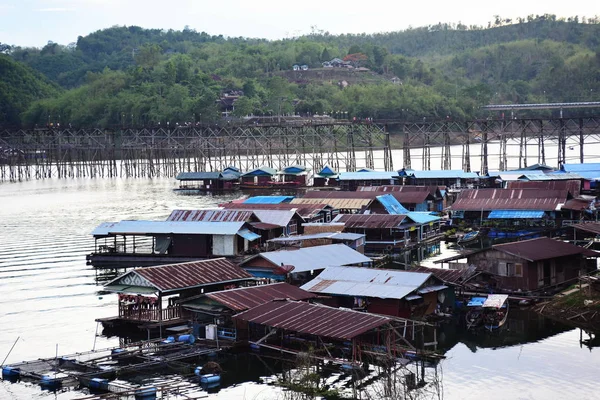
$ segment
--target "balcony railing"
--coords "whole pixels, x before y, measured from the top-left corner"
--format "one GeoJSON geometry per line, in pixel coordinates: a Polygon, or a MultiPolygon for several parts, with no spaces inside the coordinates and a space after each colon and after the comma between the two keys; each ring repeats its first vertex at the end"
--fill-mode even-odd
{"type": "Polygon", "coordinates": [[[181,308],[178,306],[171,306],[164,309],[136,307],[121,304],[119,307],[119,317],[123,319],[139,321],[166,321],[181,318],[181,308]]]}

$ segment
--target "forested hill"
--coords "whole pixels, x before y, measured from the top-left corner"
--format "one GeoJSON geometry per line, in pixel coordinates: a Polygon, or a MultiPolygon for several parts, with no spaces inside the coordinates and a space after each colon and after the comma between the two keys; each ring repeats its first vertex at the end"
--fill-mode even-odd
{"type": "Polygon", "coordinates": [[[50,43],[41,49],[0,46],[23,72],[20,85],[11,85],[11,95],[2,101],[3,112],[0,116],[0,123],[31,125],[52,122],[70,123],[77,126],[142,125],[164,122],[217,121],[225,110],[239,117],[250,114],[333,113],[338,116],[372,117],[376,119],[469,118],[482,116],[479,106],[489,103],[551,102],[597,100],[600,89],[600,21],[595,18],[580,21],[578,17],[560,20],[550,14],[511,21],[498,17],[487,28],[445,24],[374,35],[331,35],[325,32],[316,32],[297,38],[274,41],[244,38],[226,38],[192,30],[168,31],[135,27],[112,27],[78,38],[77,42],[66,46],[50,43]],[[35,90],[40,81],[27,67],[34,69],[64,89],[35,90]],[[343,59],[347,66],[324,68],[322,64],[335,58],[343,59]],[[292,71],[294,65],[306,65],[308,70],[292,71]]]}
{"type": "Polygon", "coordinates": [[[26,65],[16,62],[6,55],[0,54],[0,123],[4,122],[6,125],[17,126],[20,118],[20,114],[27,110],[28,106],[33,102],[45,98],[55,96],[59,96],[62,91],[59,86],[51,82],[42,75],[26,65]]]}

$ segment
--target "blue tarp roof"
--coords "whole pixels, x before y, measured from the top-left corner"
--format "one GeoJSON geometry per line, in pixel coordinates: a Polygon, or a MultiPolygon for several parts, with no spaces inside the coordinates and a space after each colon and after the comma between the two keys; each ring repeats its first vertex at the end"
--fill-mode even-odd
{"type": "Polygon", "coordinates": [[[242,203],[247,204],[274,204],[289,203],[295,196],[254,196],[247,199],[242,203]]]}
{"type": "Polygon", "coordinates": [[[544,215],[544,211],[538,210],[492,210],[488,216],[489,219],[533,219],[542,218],[544,215]]]}
{"type": "Polygon", "coordinates": [[[239,231],[236,233],[249,241],[253,241],[258,239],[262,237],[261,236],[255,233],[250,231],[247,229],[243,229],[239,231]]]}
{"type": "Polygon", "coordinates": [[[325,176],[337,175],[338,174],[329,167],[330,166],[325,166],[318,174],[318,175],[325,176]]]}
{"type": "Polygon", "coordinates": [[[472,297],[466,306],[473,307],[477,306],[482,307],[484,303],[487,299],[486,297],[472,297]]]}
{"type": "Polygon", "coordinates": [[[277,170],[273,168],[263,166],[250,171],[243,174],[242,176],[272,176],[276,174],[277,170]]]}
{"type": "Polygon", "coordinates": [[[389,214],[404,215],[408,214],[409,210],[404,207],[393,195],[389,194],[384,195],[376,196],[377,199],[383,206],[389,214]]]}

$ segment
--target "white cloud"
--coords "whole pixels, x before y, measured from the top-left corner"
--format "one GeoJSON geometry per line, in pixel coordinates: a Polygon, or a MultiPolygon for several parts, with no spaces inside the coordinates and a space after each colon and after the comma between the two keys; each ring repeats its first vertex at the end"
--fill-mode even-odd
{"type": "Polygon", "coordinates": [[[65,8],[58,7],[54,8],[43,8],[34,10],[34,11],[39,12],[68,12],[75,11],[75,9],[71,8],[65,8]]]}

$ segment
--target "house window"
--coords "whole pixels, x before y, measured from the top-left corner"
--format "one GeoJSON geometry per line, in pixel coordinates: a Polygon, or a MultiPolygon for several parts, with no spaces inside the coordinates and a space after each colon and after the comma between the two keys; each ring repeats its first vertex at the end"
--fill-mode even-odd
{"type": "Polygon", "coordinates": [[[522,263],[515,263],[499,262],[498,266],[497,275],[501,276],[512,277],[523,277],[523,272],[522,263]]]}
{"type": "Polygon", "coordinates": [[[293,221],[289,223],[288,228],[288,233],[292,235],[297,233],[297,223],[294,221],[293,221]]]}
{"type": "Polygon", "coordinates": [[[328,214],[326,214],[326,222],[330,222],[331,220],[331,216],[328,212],[328,214]]]}

